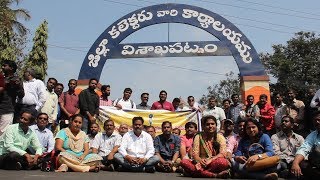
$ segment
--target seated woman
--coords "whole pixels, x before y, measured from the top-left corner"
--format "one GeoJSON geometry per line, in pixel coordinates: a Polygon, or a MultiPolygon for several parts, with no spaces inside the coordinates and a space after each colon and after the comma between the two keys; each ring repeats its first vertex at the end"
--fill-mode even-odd
{"type": "Polygon", "coordinates": [[[102,159],[99,155],[95,154],[89,154],[89,140],[85,132],[81,131],[83,119],[81,115],[78,114],[71,117],[69,127],[63,129],[58,132],[55,139],[55,148],[57,151],[61,151],[58,157],[58,161],[60,166],[57,171],[60,172],[64,172],[68,170],[68,168],[76,172],[86,172],[90,171],[97,172],[99,171],[99,164],[102,159]]]}
{"type": "Polygon", "coordinates": [[[204,116],[201,120],[203,127],[203,132],[196,135],[194,139],[193,146],[192,151],[193,149],[193,161],[189,159],[183,159],[180,164],[184,170],[185,174],[189,174],[195,177],[209,177],[224,178],[228,178],[230,174],[229,172],[230,166],[229,161],[225,158],[226,154],[226,140],[222,135],[217,133],[217,121],[214,116],[208,115],[210,116],[204,116]]]}
{"type": "Polygon", "coordinates": [[[267,158],[275,155],[273,148],[272,142],[269,136],[263,133],[261,125],[258,121],[253,118],[248,118],[244,125],[245,133],[244,137],[240,141],[237,150],[235,153],[234,161],[234,167],[235,173],[245,178],[266,179],[278,179],[278,174],[277,176],[276,169],[277,165],[273,165],[275,167],[267,168],[257,171],[248,171],[246,167],[251,166],[258,160],[267,158]]]}

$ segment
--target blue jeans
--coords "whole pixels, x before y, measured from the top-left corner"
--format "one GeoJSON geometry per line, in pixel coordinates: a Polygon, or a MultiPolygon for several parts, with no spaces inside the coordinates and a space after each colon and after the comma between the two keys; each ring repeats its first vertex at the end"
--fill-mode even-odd
{"type": "Polygon", "coordinates": [[[252,172],[247,171],[246,167],[245,169],[245,164],[242,164],[235,161],[232,162],[233,169],[235,172],[239,174],[245,178],[263,179],[265,175],[270,173],[277,172],[277,169],[280,169],[280,164],[278,164],[278,166],[268,168],[264,170],[252,172]]]}
{"type": "Polygon", "coordinates": [[[145,170],[143,169],[147,169],[152,168],[160,161],[159,157],[155,155],[149,158],[145,164],[141,165],[135,165],[131,164],[125,160],[123,156],[119,153],[116,153],[114,156],[115,161],[120,165],[121,165],[125,168],[131,171],[136,172],[141,172],[145,170]]]}

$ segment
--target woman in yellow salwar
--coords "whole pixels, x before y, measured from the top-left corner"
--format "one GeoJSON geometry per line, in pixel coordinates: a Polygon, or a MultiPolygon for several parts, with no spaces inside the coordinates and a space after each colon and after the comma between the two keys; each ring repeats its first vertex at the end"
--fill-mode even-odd
{"type": "Polygon", "coordinates": [[[69,168],[75,172],[98,172],[100,163],[102,159],[99,155],[89,153],[89,139],[84,131],[81,131],[82,124],[83,120],[82,116],[78,114],[71,117],[71,121],[69,127],[63,129],[58,132],[55,139],[55,147],[56,151],[60,151],[58,158],[59,167],[57,171],[60,172],[66,172],[69,168]]]}

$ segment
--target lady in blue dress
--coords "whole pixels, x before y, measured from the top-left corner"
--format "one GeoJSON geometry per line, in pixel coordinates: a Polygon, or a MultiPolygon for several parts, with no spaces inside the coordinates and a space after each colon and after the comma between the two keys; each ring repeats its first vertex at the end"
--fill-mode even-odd
{"type": "Polygon", "coordinates": [[[62,172],[68,171],[69,167],[72,171],[79,172],[87,172],[91,171],[95,172],[99,171],[99,165],[102,158],[98,155],[89,153],[89,139],[84,131],[81,131],[82,124],[83,120],[82,116],[78,114],[71,117],[71,121],[69,127],[63,129],[58,132],[55,139],[55,148],[57,151],[61,151],[58,157],[59,167],[57,171],[62,172]]]}

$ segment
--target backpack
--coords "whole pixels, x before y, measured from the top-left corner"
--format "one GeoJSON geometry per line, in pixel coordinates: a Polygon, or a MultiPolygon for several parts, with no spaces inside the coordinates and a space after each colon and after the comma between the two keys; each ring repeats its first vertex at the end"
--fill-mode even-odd
{"type": "MultiPolygon", "coordinates": [[[[122,98],[117,98],[115,101],[115,105],[117,105],[122,98]]],[[[135,107],[134,106],[134,104],[132,100],[130,98],[129,100],[131,104],[131,108],[135,107]]]]}
{"type": "Polygon", "coordinates": [[[48,172],[53,171],[57,168],[58,164],[58,159],[57,157],[60,152],[61,151],[56,151],[54,150],[46,154],[44,154],[41,158],[40,163],[40,167],[41,171],[43,171],[48,172]]]}

